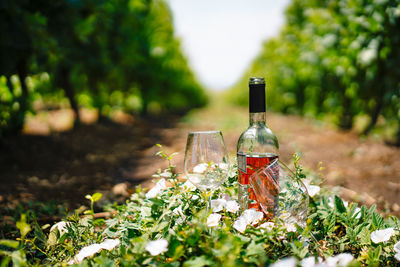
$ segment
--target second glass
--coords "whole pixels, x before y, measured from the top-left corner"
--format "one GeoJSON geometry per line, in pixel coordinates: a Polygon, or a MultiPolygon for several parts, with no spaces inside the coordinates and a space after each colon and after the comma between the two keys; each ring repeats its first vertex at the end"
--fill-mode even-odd
{"type": "Polygon", "coordinates": [[[252,174],[249,179],[258,203],[268,219],[275,217],[282,219],[286,223],[296,223],[301,226],[305,227],[309,199],[307,190],[305,186],[302,182],[287,166],[277,159],[276,159],[268,165],[252,174]]]}

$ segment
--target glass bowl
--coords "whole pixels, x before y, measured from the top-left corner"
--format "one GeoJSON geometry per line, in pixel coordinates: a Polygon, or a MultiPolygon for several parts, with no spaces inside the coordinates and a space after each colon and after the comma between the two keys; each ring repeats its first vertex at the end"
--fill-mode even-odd
{"type": "Polygon", "coordinates": [[[276,159],[269,164],[259,169],[249,177],[249,181],[256,197],[258,203],[261,209],[265,214],[268,220],[274,217],[280,218],[285,223],[293,224],[296,223],[300,226],[305,227],[309,200],[309,196],[306,187],[298,177],[283,163],[280,160],[276,159]]]}

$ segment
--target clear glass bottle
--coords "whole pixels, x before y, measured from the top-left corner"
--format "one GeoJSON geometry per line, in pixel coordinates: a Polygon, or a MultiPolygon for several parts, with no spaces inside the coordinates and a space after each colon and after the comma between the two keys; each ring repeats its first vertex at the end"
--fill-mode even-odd
{"type": "Polygon", "coordinates": [[[250,121],[249,126],[241,135],[238,141],[237,146],[238,176],[239,183],[238,196],[238,201],[242,211],[249,208],[254,208],[259,209],[254,193],[249,184],[249,176],[259,168],[264,166],[279,156],[279,144],[276,137],[266,124],[265,88],[265,83],[264,78],[258,77],[251,77],[249,81],[249,103],[250,121]]]}

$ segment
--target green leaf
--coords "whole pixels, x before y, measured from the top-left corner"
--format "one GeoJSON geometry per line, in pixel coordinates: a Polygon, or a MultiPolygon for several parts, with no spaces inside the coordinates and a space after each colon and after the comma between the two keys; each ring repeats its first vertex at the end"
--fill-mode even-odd
{"type": "Polygon", "coordinates": [[[360,243],[363,245],[367,245],[371,243],[370,234],[369,228],[367,227],[363,227],[361,231],[359,236],[360,240],[360,243]]]}
{"type": "Polygon", "coordinates": [[[378,213],[374,212],[372,214],[372,222],[376,229],[378,229],[382,227],[384,222],[382,216],[381,217],[378,213]]]}
{"type": "Polygon", "coordinates": [[[246,250],[246,255],[259,255],[264,253],[264,244],[262,243],[256,244],[254,240],[249,244],[249,245],[246,250]]]}
{"type": "Polygon", "coordinates": [[[146,243],[149,241],[146,239],[141,238],[143,237],[137,237],[132,239],[131,238],[131,243],[134,244],[132,251],[134,253],[143,253],[145,249],[146,243]]]}
{"type": "Polygon", "coordinates": [[[94,226],[102,226],[105,222],[106,221],[102,218],[101,218],[94,220],[93,223],[94,226]]]}
{"type": "Polygon", "coordinates": [[[102,193],[97,193],[99,192],[95,193],[94,193],[91,198],[92,198],[92,201],[95,202],[96,202],[101,199],[102,195],[102,193]]]}
{"type": "Polygon", "coordinates": [[[248,241],[249,243],[251,239],[250,238],[240,234],[238,234],[237,237],[239,237],[241,241],[247,243],[248,241]]]}
{"type": "Polygon", "coordinates": [[[381,246],[377,246],[379,247],[375,250],[374,254],[374,258],[378,261],[380,257],[382,251],[382,247],[381,246]]]}
{"type": "Polygon", "coordinates": [[[174,251],[173,256],[174,259],[178,259],[184,255],[185,253],[184,246],[182,245],[178,245],[180,246],[175,247],[174,251]]]}
{"type": "Polygon", "coordinates": [[[14,249],[18,248],[19,244],[19,242],[14,240],[3,239],[1,240],[0,241],[0,245],[2,245],[10,248],[14,248],[14,249]]]}
{"type": "Polygon", "coordinates": [[[346,209],[343,203],[342,199],[335,195],[335,199],[334,200],[336,209],[339,213],[343,213],[346,212],[346,209]]]}
{"type": "Polygon", "coordinates": [[[30,225],[26,223],[26,216],[27,215],[23,214],[21,216],[20,222],[19,220],[16,224],[16,226],[20,231],[21,237],[22,239],[28,234],[31,229],[30,225]]]}
{"type": "Polygon", "coordinates": [[[2,261],[1,259],[0,267],[5,267],[9,266],[9,261],[10,263],[11,258],[7,256],[6,256],[4,257],[3,257],[2,261]]]}
{"type": "Polygon", "coordinates": [[[213,262],[208,259],[203,255],[204,256],[201,256],[193,258],[190,259],[185,262],[184,261],[183,267],[200,267],[208,265],[213,266],[213,262]]]}
{"type": "Polygon", "coordinates": [[[197,243],[200,239],[200,235],[196,230],[196,232],[192,234],[188,237],[187,236],[186,242],[187,242],[189,246],[193,246],[197,244],[197,243]]]}
{"type": "Polygon", "coordinates": [[[27,266],[26,256],[24,251],[22,250],[18,250],[11,253],[11,257],[13,264],[13,266],[27,266]]]}
{"type": "Polygon", "coordinates": [[[155,232],[159,232],[163,230],[164,229],[169,226],[170,222],[165,221],[163,222],[162,222],[155,226],[153,230],[151,231],[155,232]]]}
{"type": "Polygon", "coordinates": [[[335,212],[331,212],[333,213],[330,213],[326,219],[327,225],[326,229],[327,233],[330,233],[334,231],[336,223],[336,216],[335,212]]]}
{"type": "Polygon", "coordinates": [[[179,154],[178,152],[175,152],[171,154],[168,158],[170,160],[175,156],[179,154]]]}

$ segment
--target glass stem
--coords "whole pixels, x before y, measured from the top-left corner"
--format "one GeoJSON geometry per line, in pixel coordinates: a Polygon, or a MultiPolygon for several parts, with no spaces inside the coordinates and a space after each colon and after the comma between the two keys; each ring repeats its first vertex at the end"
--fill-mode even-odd
{"type": "Polygon", "coordinates": [[[206,208],[207,212],[210,212],[211,210],[211,201],[212,191],[207,190],[205,191],[204,191],[202,195],[203,195],[203,199],[206,203],[206,208]]]}
{"type": "Polygon", "coordinates": [[[208,192],[207,201],[207,211],[210,212],[211,210],[211,201],[212,191],[210,191],[208,192]]]}

